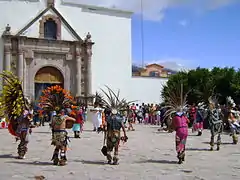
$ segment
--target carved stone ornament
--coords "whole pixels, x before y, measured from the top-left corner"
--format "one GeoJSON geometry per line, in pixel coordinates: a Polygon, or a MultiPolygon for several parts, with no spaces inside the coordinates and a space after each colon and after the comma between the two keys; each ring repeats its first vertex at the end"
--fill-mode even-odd
{"type": "Polygon", "coordinates": [[[4,47],[4,52],[6,53],[10,53],[11,51],[11,45],[5,44],[4,47]]]}
{"type": "Polygon", "coordinates": [[[34,58],[34,54],[33,50],[29,49],[25,49],[24,52],[25,58],[31,60],[34,58]]]}
{"type": "Polygon", "coordinates": [[[70,52],[66,54],[66,60],[70,61],[73,60],[73,56],[71,52],[70,52]]]}
{"type": "Polygon", "coordinates": [[[80,48],[76,48],[76,57],[82,56],[81,55],[81,49],[80,48]]]}
{"type": "Polygon", "coordinates": [[[6,27],[5,28],[5,32],[4,30],[3,35],[11,35],[11,28],[8,23],[6,27]]]}
{"type": "Polygon", "coordinates": [[[47,6],[50,7],[48,6],[53,6],[54,8],[55,4],[55,0],[47,0],[47,6]]]}

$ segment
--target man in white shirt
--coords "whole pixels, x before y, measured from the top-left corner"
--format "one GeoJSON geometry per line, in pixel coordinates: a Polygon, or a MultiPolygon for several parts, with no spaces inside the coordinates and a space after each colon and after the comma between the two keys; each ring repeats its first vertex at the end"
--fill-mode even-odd
{"type": "Polygon", "coordinates": [[[102,115],[103,109],[97,104],[95,104],[94,107],[89,109],[90,113],[89,113],[91,116],[92,121],[94,129],[92,130],[94,131],[98,131],[102,123],[102,115]]]}

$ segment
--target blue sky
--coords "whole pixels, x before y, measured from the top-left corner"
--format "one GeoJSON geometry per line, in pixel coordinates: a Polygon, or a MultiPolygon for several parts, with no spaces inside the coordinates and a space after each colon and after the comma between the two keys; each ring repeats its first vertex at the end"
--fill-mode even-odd
{"type": "Polygon", "coordinates": [[[138,64],[147,63],[157,62],[161,64],[163,62],[174,62],[190,68],[194,68],[198,66],[210,68],[214,66],[233,66],[240,69],[240,0],[63,0],[87,4],[108,7],[135,12],[132,19],[132,36],[133,62],[138,64]],[[142,22],[141,14],[145,18],[142,22]],[[140,24],[143,23],[143,32],[140,24]],[[143,33],[143,40],[141,33],[143,33]],[[143,41],[143,46],[141,45],[143,41]]]}
{"type": "Polygon", "coordinates": [[[233,66],[240,69],[240,4],[228,4],[226,6],[207,11],[197,11],[187,8],[177,8],[167,9],[164,13],[164,18],[160,21],[142,20],[140,15],[134,15],[132,21],[132,26],[133,60],[140,63],[143,59],[145,63],[150,62],[175,61],[178,63],[188,67],[195,67],[200,66],[209,68],[214,66],[218,66],[222,67],[227,66],[233,66]],[[143,31],[141,28],[141,23],[143,23],[143,31]],[[143,40],[141,34],[143,32],[143,40]]]}

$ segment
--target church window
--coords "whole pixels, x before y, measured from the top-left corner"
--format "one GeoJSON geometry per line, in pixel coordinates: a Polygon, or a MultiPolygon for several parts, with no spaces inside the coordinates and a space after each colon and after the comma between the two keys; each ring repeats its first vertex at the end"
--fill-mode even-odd
{"type": "Polygon", "coordinates": [[[51,18],[47,20],[44,24],[44,38],[49,39],[57,39],[57,26],[56,22],[52,19],[51,18]]]}
{"type": "Polygon", "coordinates": [[[38,22],[40,22],[39,31],[39,37],[42,38],[58,40],[61,40],[61,22],[60,18],[54,15],[48,14],[50,15],[43,16],[41,20],[38,22]]]}

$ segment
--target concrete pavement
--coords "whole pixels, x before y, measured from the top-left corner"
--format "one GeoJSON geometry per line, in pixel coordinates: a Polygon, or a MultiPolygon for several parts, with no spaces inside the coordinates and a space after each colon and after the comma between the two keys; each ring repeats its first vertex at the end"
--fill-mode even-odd
{"type": "MultiPolygon", "coordinates": [[[[98,134],[91,131],[92,127],[90,123],[86,123],[84,132],[81,139],[75,139],[71,138],[70,149],[67,153],[68,159],[68,165],[64,167],[57,167],[52,165],[51,158],[54,147],[50,145],[51,143],[51,132],[48,126],[35,128],[30,138],[29,150],[24,160],[15,159],[18,145],[13,137],[12,138],[4,128],[0,130],[1,141],[0,150],[0,180],[20,180],[35,179],[34,176],[43,176],[48,180],[58,180],[62,179],[71,180],[137,180],[220,180],[222,179],[235,180],[240,180],[240,145],[232,145],[231,137],[227,135],[222,135],[223,144],[219,152],[215,151],[214,152],[208,151],[209,145],[210,135],[208,131],[204,131],[203,136],[200,137],[194,136],[190,133],[187,144],[186,161],[183,165],[178,165],[175,150],[174,133],[158,132],[158,126],[139,125],[135,125],[136,131],[128,133],[129,140],[126,144],[121,144],[120,149],[120,164],[116,166],[106,164],[105,158],[101,153],[101,149],[103,141],[103,134],[98,134]]],[[[73,136],[73,134],[70,130],[70,135],[73,136]]]]}

